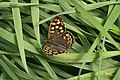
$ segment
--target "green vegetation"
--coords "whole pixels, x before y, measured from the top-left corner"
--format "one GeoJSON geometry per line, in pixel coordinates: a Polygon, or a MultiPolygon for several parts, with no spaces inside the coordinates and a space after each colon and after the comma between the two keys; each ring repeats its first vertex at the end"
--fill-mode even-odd
{"type": "Polygon", "coordinates": [[[117,1],[113,0],[108,1],[106,0],[87,0],[83,1],[79,0],[31,0],[29,3],[29,0],[15,0],[0,0],[0,80],[120,80],[119,74],[120,74],[120,36],[120,0],[117,1]],[[74,36],[75,42],[70,50],[69,49],[70,53],[66,54],[62,54],[51,56],[49,57],[45,55],[43,50],[44,46],[44,42],[47,38],[48,31],[51,19],[58,15],[62,16],[62,18],[68,31],[70,31],[74,36]]]}

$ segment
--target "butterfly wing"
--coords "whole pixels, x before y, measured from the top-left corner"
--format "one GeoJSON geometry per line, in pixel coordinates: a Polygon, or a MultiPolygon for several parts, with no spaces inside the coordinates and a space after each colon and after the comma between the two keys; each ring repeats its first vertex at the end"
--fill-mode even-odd
{"type": "Polygon", "coordinates": [[[61,17],[62,16],[56,16],[51,22],[48,33],[48,40],[50,40],[61,34],[65,32],[66,29],[65,29],[63,21],[61,17]]]}
{"type": "Polygon", "coordinates": [[[72,46],[72,45],[74,42],[74,38],[72,34],[73,33],[71,33],[68,31],[67,31],[62,34],[58,36],[51,40],[52,42],[52,44],[58,44],[58,46],[61,46],[65,48],[66,49],[67,49],[72,46]]]}
{"type": "Polygon", "coordinates": [[[58,36],[51,40],[46,40],[44,49],[45,53],[49,56],[51,56],[55,54],[56,55],[60,53],[68,53],[68,48],[71,47],[74,42],[74,39],[72,33],[71,33],[68,31],[67,31],[62,34],[58,36]]]}
{"type": "Polygon", "coordinates": [[[49,56],[56,55],[62,53],[69,53],[67,52],[69,51],[64,48],[60,46],[58,46],[54,44],[52,44],[48,41],[44,48],[45,53],[49,56]]]}
{"type": "Polygon", "coordinates": [[[49,56],[51,56],[55,54],[64,53],[68,53],[68,48],[71,47],[74,42],[74,39],[72,34],[68,31],[65,30],[67,29],[65,29],[63,21],[61,17],[60,16],[56,16],[51,22],[48,33],[48,40],[45,41],[45,44],[44,49],[45,53],[49,56]]]}

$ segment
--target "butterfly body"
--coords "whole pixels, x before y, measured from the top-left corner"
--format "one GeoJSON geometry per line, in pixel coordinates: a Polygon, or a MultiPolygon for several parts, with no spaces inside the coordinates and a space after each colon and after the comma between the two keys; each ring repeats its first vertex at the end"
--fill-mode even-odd
{"type": "Polygon", "coordinates": [[[45,45],[44,49],[45,53],[49,56],[51,56],[55,54],[55,55],[61,53],[68,53],[68,49],[71,47],[74,42],[74,39],[72,34],[68,31],[67,32],[64,26],[63,21],[60,16],[56,16],[55,19],[52,20],[49,30],[48,35],[48,40],[45,41],[45,45]]]}

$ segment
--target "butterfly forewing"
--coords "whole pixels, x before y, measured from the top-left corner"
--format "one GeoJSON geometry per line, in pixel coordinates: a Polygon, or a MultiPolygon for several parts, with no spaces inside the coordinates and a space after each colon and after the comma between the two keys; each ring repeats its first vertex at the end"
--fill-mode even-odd
{"type": "Polygon", "coordinates": [[[48,35],[48,39],[52,39],[61,34],[65,32],[65,29],[63,21],[61,18],[61,16],[56,16],[51,22],[49,29],[48,35]]]}

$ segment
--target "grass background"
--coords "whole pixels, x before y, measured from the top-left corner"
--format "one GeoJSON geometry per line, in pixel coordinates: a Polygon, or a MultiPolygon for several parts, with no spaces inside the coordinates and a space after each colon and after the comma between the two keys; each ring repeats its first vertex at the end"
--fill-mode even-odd
{"type": "Polygon", "coordinates": [[[79,0],[30,0],[32,1],[26,0],[1,0],[0,3],[0,80],[120,80],[119,74],[120,74],[120,36],[120,0],[87,0],[83,1],[79,0]],[[58,15],[62,16],[62,18],[68,31],[72,32],[76,41],[70,50],[71,53],[67,54],[61,54],[49,57],[46,56],[43,52],[44,42],[47,38],[48,30],[50,23],[51,19],[58,15]]]}

